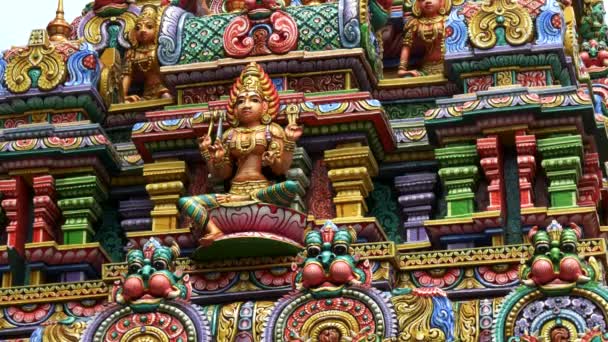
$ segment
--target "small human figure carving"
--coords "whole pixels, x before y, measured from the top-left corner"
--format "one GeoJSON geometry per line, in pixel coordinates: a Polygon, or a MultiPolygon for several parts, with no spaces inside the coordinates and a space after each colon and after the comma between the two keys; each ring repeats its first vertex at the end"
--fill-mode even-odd
{"type": "Polygon", "coordinates": [[[160,73],[160,66],[156,55],[157,45],[158,21],[158,9],[154,6],[144,6],[139,17],[137,19],[135,26],[129,33],[129,38],[132,48],[126,52],[123,73],[123,89],[125,102],[130,103],[161,98],[172,98],[168,88],[163,84],[160,73]],[[133,83],[138,81],[143,83],[143,95],[129,94],[129,90],[133,83]]]}
{"type": "Polygon", "coordinates": [[[398,71],[398,76],[415,76],[437,74],[443,73],[444,48],[445,32],[445,23],[446,17],[451,7],[451,0],[415,0],[412,9],[413,17],[408,20],[404,29],[404,35],[398,71]],[[418,69],[410,69],[412,57],[413,55],[420,57],[420,61],[417,65],[418,69]]]}

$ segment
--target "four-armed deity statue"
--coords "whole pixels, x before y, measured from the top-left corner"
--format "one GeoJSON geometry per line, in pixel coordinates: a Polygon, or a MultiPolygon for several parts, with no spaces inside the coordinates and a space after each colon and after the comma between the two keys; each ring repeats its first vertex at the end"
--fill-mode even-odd
{"type": "Polygon", "coordinates": [[[295,122],[291,122],[284,128],[275,122],[280,107],[278,93],[272,81],[259,65],[252,63],[246,66],[231,89],[227,112],[228,121],[231,127],[214,141],[210,134],[199,138],[199,148],[202,156],[207,163],[211,176],[230,181],[230,191],[225,194],[209,194],[180,198],[179,207],[193,219],[194,224],[200,227],[208,226],[206,234],[200,241],[203,245],[210,243],[222,234],[221,229],[212,220],[208,220],[207,209],[226,204],[234,205],[255,202],[271,203],[286,206],[295,195],[296,183],[292,181],[274,183],[263,174],[264,169],[277,176],[285,175],[291,165],[296,142],[301,137],[303,130],[295,122]]]}

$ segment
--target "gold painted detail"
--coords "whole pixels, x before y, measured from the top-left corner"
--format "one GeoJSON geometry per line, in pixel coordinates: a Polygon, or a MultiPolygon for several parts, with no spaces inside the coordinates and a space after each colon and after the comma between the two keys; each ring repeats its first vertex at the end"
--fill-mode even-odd
{"type": "Polygon", "coordinates": [[[456,326],[457,331],[456,335],[460,342],[474,342],[478,341],[478,332],[479,300],[473,300],[471,301],[461,302],[458,306],[456,326]]]}
{"type": "Polygon", "coordinates": [[[121,79],[122,67],[122,63],[120,54],[116,48],[106,48],[101,56],[100,60],[103,64],[103,68],[101,72],[99,83],[99,92],[108,108],[112,103],[122,103],[124,99],[121,79]]]}
{"type": "Polygon", "coordinates": [[[431,297],[416,296],[411,293],[406,295],[396,296],[391,299],[397,317],[399,334],[397,340],[403,341],[437,342],[446,340],[444,332],[436,328],[431,328],[430,324],[433,311],[433,303],[431,297]]]}
{"type": "Polygon", "coordinates": [[[476,47],[483,49],[489,49],[496,45],[498,38],[496,30],[499,26],[504,28],[504,38],[508,44],[515,46],[524,44],[530,40],[533,36],[533,24],[530,14],[515,0],[486,0],[488,1],[481,5],[481,10],[472,17],[469,26],[469,33],[472,44],[476,47]]]}
{"type": "MultiPolygon", "coordinates": [[[[180,258],[176,260],[176,269],[181,269],[185,273],[192,274],[210,272],[218,272],[237,271],[241,272],[255,270],[266,269],[274,267],[290,267],[295,260],[294,257],[267,257],[263,258],[246,258],[215,260],[202,263],[193,262],[190,258],[180,258]]],[[[395,254],[395,246],[393,242],[380,242],[378,243],[365,243],[352,245],[355,253],[359,255],[360,259],[379,260],[394,260],[395,254]]],[[[127,262],[115,263],[104,264],[102,270],[102,277],[106,282],[118,279],[120,275],[127,272],[127,262]]]]}
{"type": "Polygon", "coordinates": [[[106,297],[109,293],[109,287],[102,281],[86,281],[88,282],[70,283],[62,283],[37,286],[32,286],[5,288],[0,289],[0,302],[3,306],[40,303],[45,303],[70,300],[75,299],[81,300],[86,299],[106,297]]]}
{"type": "Polygon", "coordinates": [[[31,78],[37,78],[37,87],[41,90],[46,91],[52,90],[65,81],[67,75],[67,71],[65,65],[61,56],[51,44],[48,37],[48,33],[44,30],[33,30],[31,34],[28,48],[13,57],[8,61],[5,78],[6,84],[9,90],[14,93],[23,93],[28,91],[32,86],[36,86],[31,78]],[[37,71],[39,75],[32,77],[33,71],[37,71]]]}
{"type": "Polygon", "coordinates": [[[253,322],[253,327],[252,332],[254,341],[261,341],[264,329],[270,315],[276,303],[273,301],[256,301],[255,303],[254,316],[252,320],[253,322]]]}
{"type": "Polygon", "coordinates": [[[101,43],[103,37],[101,32],[106,29],[102,27],[106,22],[113,23],[124,23],[124,29],[123,34],[126,41],[127,36],[126,33],[131,31],[135,25],[135,21],[137,17],[134,13],[127,11],[116,17],[105,18],[96,16],[91,19],[84,27],[84,34],[83,38],[89,43],[96,45],[101,43]]]}
{"type": "MultiPolygon", "coordinates": [[[[509,246],[473,248],[469,249],[426,252],[410,253],[406,253],[398,256],[400,270],[405,271],[415,270],[425,268],[457,267],[501,263],[517,263],[530,257],[530,245],[507,245],[509,246]]],[[[578,246],[578,251],[579,255],[586,257],[594,256],[600,258],[606,258],[606,245],[604,239],[587,239],[580,242],[578,246]]]]}
{"type": "Polygon", "coordinates": [[[175,230],[178,228],[178,220],[179,212],[177,208],[177,202],[184,188],[184,182],[186,174],[186,165],[184,161],[161,161],[151,164],[145,164],[143,170],[143,174],[147,181],[146,190],[150,196],[150,200],[155,204],[151,214],[153,222],[152,229],[154,232],[175,230]]]}
{"type": "Polygon", "coordinates": [[[67,324],[59,322],[55,322],[45,327],[43,331],[43,341],[53,341],[72,342],[76,342],[80,341],[83,334],[87,326],[86,322],[77,321],[70,324],[67,324]]]}
{"type": "Polygon", "coordinates": [[[226,305],[222,307],[220,314],[218,325],[218,336],[217,334],[218,341],[222,341],[231,342],[235,339],[237,331],[239,311],[242,302],[235,302],[226,305]]]}
{"type": "Polygon", "coordinates": [[[336,206],[337,217],[363,217],[367,212],[366,198],[373,189],[373,184],[371,178],[378,174],[378,165],[369,147],[358,145],[349,145],[339,146],[333,150],[325,151],[324,160],[330,170],[327,175],[331,181],[336,194],[333,201],[336,206]]]}

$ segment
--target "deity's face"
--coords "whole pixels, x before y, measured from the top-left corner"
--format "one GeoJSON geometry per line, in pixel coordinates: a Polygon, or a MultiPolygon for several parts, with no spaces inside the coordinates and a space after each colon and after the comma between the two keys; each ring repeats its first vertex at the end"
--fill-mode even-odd
{"type": "Polygon", "coordinates": [[[149,19],[141,20],[136,23],[135,30],[135,35],[136,39],[139,44],[150,44],[154,42],[156,34],[155,33],[155,23],[149,19]]]}
{"type": "Polygon", "coordinates": [[[268,109],[268,105],[257,92],[249,91],[240,93],[237,97],[235,112],[240,123],[244,125],[256,124],[260,124],[262,116],[268,109]]]}
{"type": "Polygon", "coordinates": [[[439,14],[440,9],[443,5],[443,1],[441,0],[418,0],[422,15],[425,17],[433,17],[439,14]]]}
{"type": "Polygon", "coordinates": [[[322,342],[339,342],[341,338],[341,334],[340,331],[334,328],[328,328],[324,330],[319,334],[319,341],[322,342]]]}

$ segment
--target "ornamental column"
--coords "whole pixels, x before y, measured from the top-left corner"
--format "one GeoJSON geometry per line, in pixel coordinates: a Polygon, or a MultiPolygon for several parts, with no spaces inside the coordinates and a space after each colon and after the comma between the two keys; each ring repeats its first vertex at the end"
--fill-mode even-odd
{"type": "Polygon", "coordinates": [[[16,250],[20,256],[24,256],[24,250],[26,239],[28,235],[27,229],[29,225],[29,213],[31,204],[28,195],[28,188],[25,180],[21,176],[17,176],[12,179],[0,181],[0,192],[3,195],[1,205],[9,222],[6,228],[6,245],[16,250]]]}
{"type": "Polygon", "coordinates": [[[185,189],[184,184],[187,174],[186,164],[184,161],[172,160],[166,161],[158,161],[154,163],[144,165],[143,174],[147,181],[146,189],[154,206],[151,212],[153,232],[162,232],[178,229],[178,224],[179,212],[177,206],[178,200],[185,189]]]}
{"type": "Polygon", "coordinates": [[[65,219],[65,223],[61,227],[63,234],[63,244],[68,245],[91,243],[94,233],[93,226],[101,216],[102,211],[100,203],[107,198],[107,192],[105,186],[102,185],[98,177],[92,176],[83,176],[60,179],[56,180],[56,189],[59,195],[58,205],[65,219]]]}
{"type": "Polygon", "coordinates": [[[34,177],[32,181],[32,185],[35,195],[33,199],[34,211],[34,217],[32,241],[34,243],[56,240],[55,228],[56,222],[60,218],[60,213],[56,203],[56,199],[55,180],[53,176],[49,175],[34,177]]]}
{"type": "Polygon", "coordinates": [[[369,147],[358,143],[350,144],[338,145],[336,149],[325,151],[324,160],[329,170],[328,175],[336,194],[333,201],[336,207],[336,213],[337,217],[363,217],[367,212],[366,198],[373,189],[372,178],[378,174],[378,165],[369,147]]]}
{"type": "Polygon", "coordinates": [[[489,211],[501,210],[502,206],[502,171],[503,167],[502,162],[502,156],[498,138],[494,135],[489,137],[477,139],[477,151],[481,159],[480,164],[484,171],[485,175],[489,182],[488,187],[489,203],[486,210],[489,211]]]}
{"type": "Polygon", "coordinates": [[[404,220],[403,224],[405,241],[412,242],[428,241],[428,237],[424,225],[424,221],[429,220],[435,199],[435,193],[433,192],[437,179],[436,173],[421,172],[419,173],[413,173],[395,178],[395,186],[400,194],[398,201],[401,208],[404,220]]]}
{"type": "Polygon", "coordinates": [[[301,147],[296,147],[294,152],[292,164],[287,173],[286,178],[295,182],[299,185],[297,195],[292,201],[291,208],[302,212],[307,212],[306,204],[304,198],[306,194],[306,190],[310,185],[310,180],[309,176],[312,168],[312,162],[306,151],[301,147]]]}
{"type": "Polygon", "coordinates": [[[602,173],[600,169],[599,158],[598,153],[585,153],[584,158],[583,176],[578,185],[579,191],[579,196],[578,206],[596,206],[600,198],[600,193],[602,185],[602,173]]]}
{"type": "Polygon", "coordinates": [[[581,162],[583,151],[583,143],[580,135],[571,135],[541,139],[538,140],[538,149],[543,159],[541,163],[549,181],[548,191],[550,196],[551,207],[573,207],[577,206],[579,196],[577,186],[578,182],[581,177],[582,167],[581,162]]]}
{"type": "Polygon", "coordinates": [[[441,167],[438,173],[447,192],[446,198],[447,206],[447,213],[446,218],[462,216],[471,216],[475,209],[475,203],[474,201],[478,171],[477,162],[478,158],[476,145],[470,144],[464,145],[456,145],[435,149],[435,157],[439,162],[441,167]]]}
{"type": "Polygon", "coordinates": [[[523,208],[534,207],[534,179],[536,172],[536,139],[535,135],[528,135],[524,132],[519,132],[515,138],[515,142],[517,153],[517,159],[519,180],[520,202],[520,207],[523,208]]]}

